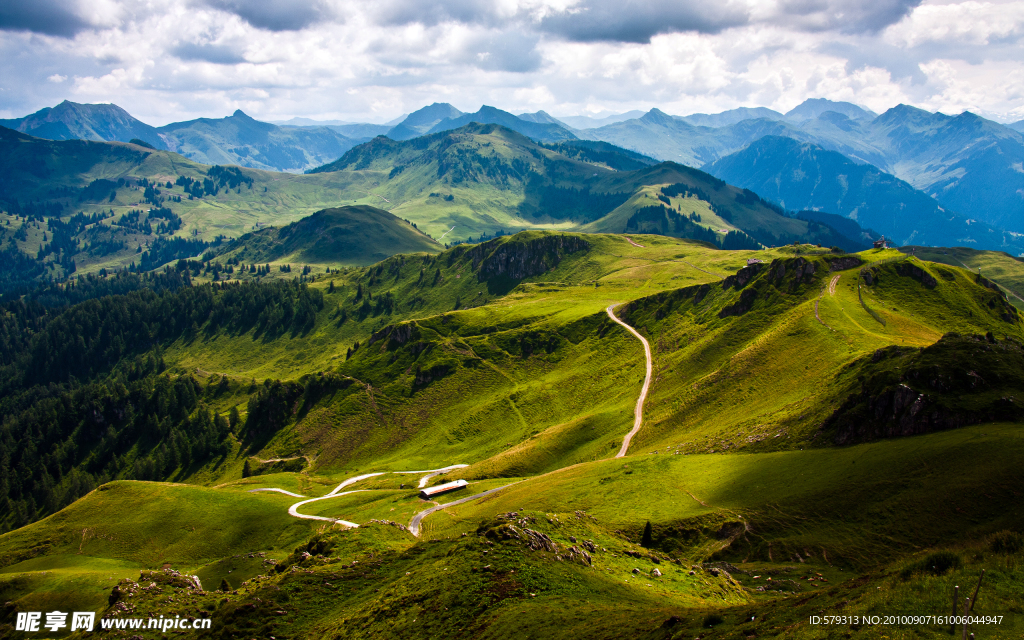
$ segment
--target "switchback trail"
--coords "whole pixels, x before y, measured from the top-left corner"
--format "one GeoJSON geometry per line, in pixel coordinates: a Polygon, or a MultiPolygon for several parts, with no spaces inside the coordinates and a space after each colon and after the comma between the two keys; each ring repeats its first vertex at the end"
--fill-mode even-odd
{"type": "MultiPolygon", "coordinates": [[[[335,518],[318,516],[299,513],[298,508],[306,504],[328,499],[335,498],[367,490],[359,490],[341,491],[345,488],[366,479],[386,474],[387,472],[375,472],[357,476],[344,480],[329,493],[323,496],[303,500],[291,505],[288,511],[289,515],[300,519],[317,520],[335,523],[352,528],[359,527],[356,523],[335,518]]],[[[468,466],[464,464],[456,464],[439,469],[390,472],[397,474],[426,474],[419,480],[419,488],[423,488],[432,477],[450,471],[468,466]]],[[[250,493],[265,492],[275,492],[301,498],[305,496],[279,488],[257,488],[249,491],[250,493]]],[[[414,519],[417,532],[420,519],[428,515],[431,510],[418,514],[414,519]]],[[[457,502],[460,503],[500,489],[505,487],[501,487],[457,502]]]]}
{"type": "Polygon", "coordinates": [[[502,490],[517,483],[510,483],[510,484],[492,489],[448,503],[434,506],[415,515],[409,525],[409,529],[413,536],[419,537],[420,531],[420,526],[422,519],[436,511],[468,502],[502,490]]]}
{"type": "Polygon", "coordinates": [[[646,374],[643,386],[634,411],[635,420],[633,428],[624,438],[621,448],[615,457],[620,458],[625,456],[627,452],[633,437],[639,430],[642,424],[643,405],[649,390],[653,370],[652,355],[649,343],[643,336],[632,327],[615,316],[612,308],[622,303],[615,303],[606,307],[606,312],[611,319],[625,328],[642,342],[645,351],[646,365],[646,374]]]}

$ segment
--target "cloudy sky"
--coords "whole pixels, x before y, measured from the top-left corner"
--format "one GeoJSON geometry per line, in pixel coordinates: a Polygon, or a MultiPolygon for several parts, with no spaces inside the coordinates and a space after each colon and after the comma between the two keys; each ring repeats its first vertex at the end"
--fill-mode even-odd
{"type": "Polygon", "coordinates": [[[485,103],[518,113],[543,109],[555,115],[587,115],[657,107],[672,114],[712,113],[739,106],[766,106],[783,112],[812,96],[855,102],[879,112],[902,102],[945,114],[970,110],[999,121],[1024,120],[1024,0],[955,2],[907,0],[718,0],[708,3],[665,0],[377,0],[369,2],[330,0],[0,0],[0,117],[17,117],[62,101],[115,103],[154,126],[200,116],[220,117],[237,108],[266,121],[296,116],[382,123],[432,102],[449,102],[468,112],[485,103]]]}

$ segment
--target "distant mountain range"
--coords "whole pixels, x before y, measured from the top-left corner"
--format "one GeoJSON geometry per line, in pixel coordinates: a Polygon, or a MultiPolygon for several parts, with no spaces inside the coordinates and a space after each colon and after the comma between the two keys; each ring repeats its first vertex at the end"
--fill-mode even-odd
{"type": "Polygon", "coordinates": [[[543,111],[516,115],[488,105],[468,114],[447,103],[436,103],[413,112],[394,125],[294,119],[283,125],[256,121],[239,111],[227,118],[196,120],[153,128],[114,105],[83,105],[67,102],[22,118],[0,121],[1,125],[44,138],[121,141],[142,140],[159,149],[174,150],[198,162],[297,172],[331,163],[355,147],[382,134],[397,142],[456,129],[471,123],[498,124],[542,143],[588,140],[604,142],[653,158],[702,168],[719,177],[748,188],[790,209],[807,208],[849,216],[900,241],[926,242],[924,232],[941,244],[966,243],[982,248],[1012,249],[1002,240],[1024,232],[1024,121],[1004,126],[967,112],[954,117],[900,105],[879,115],[852,103],[812,99],[783,114],[766,108],[739,108],[717,114],[671,115],[657,109],[592,118],[585,116],[554,117],[543,111]],[[811,162],[820,182],[786,179],[798,164],[806,173],[811,162]],[[776,138],[789,139],[804,146],[782,145],[776,138]],[[944,224],[934,224],[938,216],[949,216],[944,224]],[[841,192],[845,180],[851,191],[841,192]],[[858,185],[848,183],[855,174],[858,185]]]}
{"type": "Polygon", "coordinates": [[[52,108],[48,107],[22,118],[12,119],[0,119],[1,126],[37,137],[54,140],[76,139],[98,141],[114,141],[127,142],[133,139],[140,139],[158,148],[166,148],[156,128],[136,119],[123,109],[113,104],[81,104],[65,101],[52,108]]]}
{"type": "Polygon", "coordinates": [[[154,127],[137,120],[118,106],[110,104],[88,105],[65,101],[53,108],[47,108],[23,118],[0,121],[2,126],[38,137],[56,140],[79,139],[97,141],[121,141],[142,140],[157,149],[175,151],[199,163],[236,165],[269,170],[299,172],[332,161],[354,146],[386,131],[387,127],[364,124],[309,127],[280,126],[254,120],[239,110],[229,117],[218,119],[204,118],[154,127]]]}
{"type": "Polygon", "coordinates": [[[765,136],[785,137],[842,154],[855,163],[868,164],[903,181],[931,197],[946,210],[1016,233],[1024,233],[1024,139],[1019,124],[1004,126],[968,112],[955,116],[928,112],[901,104],[878,116],[856,105],[811,99],[785,115],[765,110],[736,110],[715,115],[671,116],[655,108],[638,118],[591,129],[574,131],[580,137],[606,141],[660,159],[678,161],[715,172],[714,162],[744,149],[765,136]]]}
{"type": "Polygon", "coordinates": [[[838,153],[810,143],[802,143],[787,137],[766,136],[740,151],[719,160],[706,167],[709,172],[732,184],[749,189],[792,210],[816,210],[834,213],[856,221],[863,227],[878,231],[902,245],[917,243],[935,246],[981,245],[987,247],[1024,245],[1008,234],[985,223],[971,222],[944,209],[932,198],[903,181],[868,164],[858,164],[838,153]]]}

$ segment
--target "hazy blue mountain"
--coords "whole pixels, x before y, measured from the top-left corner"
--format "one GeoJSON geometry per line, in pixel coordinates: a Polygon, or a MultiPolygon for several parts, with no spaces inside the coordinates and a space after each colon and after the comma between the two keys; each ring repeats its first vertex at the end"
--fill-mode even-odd
{"type": "Polygon", "coordinates": [[[763,118],[771,120],[784,120],[783,114],[767,108],[762,107],[752,108],[742,107],[715,114],[706,114],[700,113],[676,118],[695,126],[712,127],[716,128],[735,124],[744,120],[763,118]]]}
{"type": "Polygon", "coordinates": [[[357,124],[349,121],[335,120],[318,120],[301,117],[294,117],[290,119],[282,121],[267,121],[273,124],[280,126],[303,126],[307,127],[312,126],[321,126],[344,125],[357,124]]]}
{"type": "Polygon", "coordinates": [[[327,127],[349,138],[364,138],[368,139],[379,135],[383,135],[392,129],[394,125],[386,124],[362,123],[332,120],[319,121],[307,118],[296,117],[286,121],[271,121],[270,124],[286,127],[327,127]]]}
{"type": "Polygon", "coordinates": [[[542,110],[534,113],[523,113],[516,116],[520,119],[529,122],[545,124],[554,124],[565,128],[566,124],[542,110]]]}
{"type": "Polygon", "coordinates": [[[982,249],[998,249],[1018,254],[1024,251],[1024,239],[1018,239],[996,227],[967,219],[943,207],[931,197],[905,182],[870,165],[857,163],[839,153],[784,137],[766,136],[740,151],[705,166],[704,170],[732,184],[749,189],[791,210],[817,210],[841,215],[856,221],[861,227],[874,229],[902,245],[915,243],[937,246],[969,246],[982,249]]]}
{"type": "Polygon", "coordinates": [[[790,123],[764,118],[745,120],[729,126],[719,127],[694,126],[681,119],[667,114],[657,109],[653,109],[639,118],[578,132],[579,136],[604,141],[661,160],[669,160],[696,167],[704,165],[743,148],[752,142],[766,135],[786,135],[797,137],[804,135],[790,123]]]}
{"type": "Polygon", "coordinates": [[[484,104],[477,113],[462,114],[457,117],[444,119],[432,127],[428,133],[436,133],[459,128],[473,122],[481,124],[498,124],[538,141],[551,142],[577,139],[576,135],[560,124],[545,122],[534,122],[521,119],[510,113],[484,104]]]}
{"type": "Polygon", "coordinates": [[[158,132],[165,148],[205,164],[236,165],[269,170],[298,172],[330,162],[366,138],[349,138],[328,127],[282,127],[253,119],[238,109],[232,116],[219,119],[202,118],[195,120],[170,124],[159,128],[158,132]]]}
{"type": "Polygon", "coordinates": [[[785,118],[796,121],[803,121],[817,118],[822,114],[829,111],[839,113],[853,119],[870,119],[876,117],[875,113],[854,104],[846,102],[836,102],[821,98],[807,100],[785,114],[785,118]]]}
{"type": "Polygon", "coordinates": [[[127,142],[133,139],[141,139],[160,149],[166,148],[155,128],[134,118],[123,109],[113,104],[82,104],[65,101],[52,108],[48,107],[22,118],[0,120],[0,125],[12,129],[37,137],[54,140],[79,139],[97,141],[116,141],[127,142]]]}
{"type": "Polygon", "coordinates": [[[871,164],[935,198],[938,203],[966,217],[1024,234],[1024,135],[1010,127],[991,122],[968,112],[953,117],[899,104],[878,117],[856,105],[817,99],[806,101],[781,120],[759,117],[713,127],[695,123],[725,123],[741,115],[728,112],[714,116],[677,118],[655,109],[643,116],[593,129],[575,130],[580,137],[604,141],[662,160],[671,160],[694,166],[703,166],[738,151],[766,135],[783,136],[841,153],[854,161],[871,164]]]}
{"type": "Polygon", "coordinates": [[[887,157],[892,173],[932,196],[942,205],[958,211],[966,216],[1020,233],[1024,229],[1024,135],[969,112],[954,116],[926,112],[903,104],[886,112],[872,122],[875,143],[887,157]]]}
{"type": "Polygon", "coordinates": [[[434,126],[445,119],[456,118],[463,113],[448,103],[434,103],[408,115],[403,121],[393,127],[386,135],[394,140],[406,140],[426,134],[434,126]]]}
{"type": "Polygon", "coordinates": [[[1019,132],[1024,133],[1024,120],[1023,120],[1005,125],[1005,126],[1019,132]]]}
{"type": "Polygon", "coordinates": [[[638,110],[632,110],[627,112],[619,114],[614,114],[600,117],[580,116],[558,116],[557,119],[561,122],[575,129],[591,129],[627,120],[638,118],[643,116],[645,112],[638,110]]]}
{"type": "Polygon", "coordinates": [[[367,139],[375,137],[378,135],[385,135],[394,127],[386,124],[360,123],[351,123],[343,125],[330,125],[329,128],[349,138],[358,139],[367,139]]]}

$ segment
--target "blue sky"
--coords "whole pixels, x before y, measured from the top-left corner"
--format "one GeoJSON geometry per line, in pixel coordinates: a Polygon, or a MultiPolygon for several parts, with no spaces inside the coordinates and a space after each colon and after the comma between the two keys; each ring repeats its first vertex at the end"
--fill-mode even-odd
{"type": "Polygon", "coordinates": [[[1003,122],[1024,119],[1024,2],[918,2],[914,0],[727,0],[710,3],[614,0],[381,0],[366,3],[325,0],[5,0],[0,6],[0,117],[20,116],[62,101],[115,103],[153,125],[202,116],[221,117],[239,108],[260,119],[312,118],[384,122],[437,100],[471,112],[485,103],[515,112],[545,110],[554,115],[588,115],[656,107],[673,114],[720,111],[739,106],[766,106],[783,112],[812,96],[854,102],[879,112],[902,102],[945,114],[969,110],[1003,122]]]}

